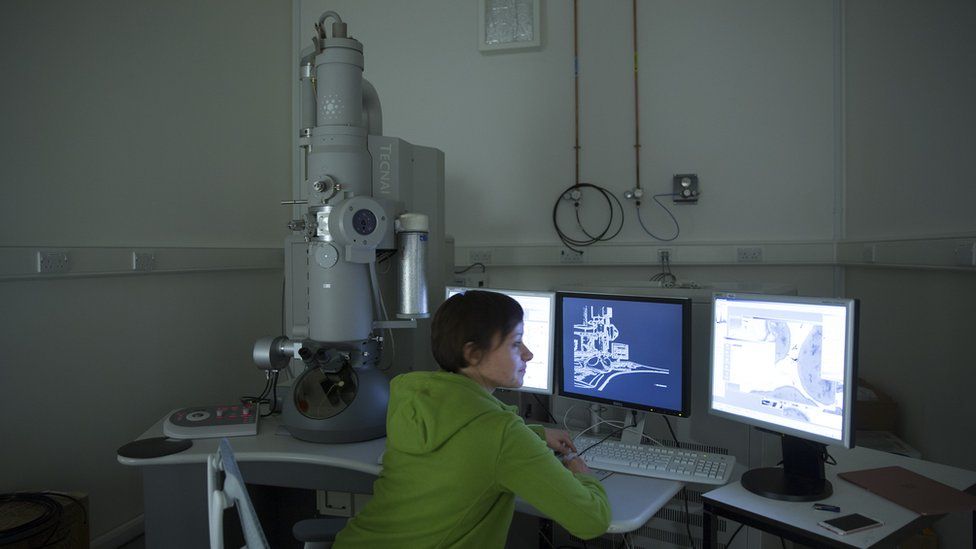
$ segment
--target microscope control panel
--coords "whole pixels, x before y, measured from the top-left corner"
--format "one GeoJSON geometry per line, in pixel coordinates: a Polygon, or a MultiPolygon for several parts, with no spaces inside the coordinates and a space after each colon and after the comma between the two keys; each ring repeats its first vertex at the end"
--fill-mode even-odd
{"type": "Polygon", "coordinates": [[[190,439],[224,437],[256,435],[260,412],[256,406],[237,404],[205,406],[192,407],[175,410],[168,415],[164,422],[163,429],[165,436],[176,439],[190,439]]]}

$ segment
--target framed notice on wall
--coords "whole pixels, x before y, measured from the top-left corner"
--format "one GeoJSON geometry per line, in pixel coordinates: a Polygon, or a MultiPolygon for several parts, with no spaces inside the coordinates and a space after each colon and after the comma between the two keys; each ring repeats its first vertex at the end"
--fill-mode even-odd
{"type": "Polygon", "coordinates": [[[541,46],[540,12],[540,0],[479,0],[479,50],[486,51],[531,48],[541,46]]]}

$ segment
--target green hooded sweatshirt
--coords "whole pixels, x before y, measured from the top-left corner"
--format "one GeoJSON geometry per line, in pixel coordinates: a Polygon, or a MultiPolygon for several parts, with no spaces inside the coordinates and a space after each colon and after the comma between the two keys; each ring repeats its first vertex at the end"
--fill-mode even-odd
{"type": "Polygon", "coordinates": [[[501,402],[476,383],[463,375],[441,371],[405,373],[393,379],[387,418],[387,438],[382,471],[374,485],[374,496],[338,535],[334,548],[503,548],[514,511],[514,501],[516,494],[581,539],[590,539],[607,532],[611,514],[605,490],[596,478],[567,470],[545,444],[541,426],[527,427],[514,408],[501,402]]]}

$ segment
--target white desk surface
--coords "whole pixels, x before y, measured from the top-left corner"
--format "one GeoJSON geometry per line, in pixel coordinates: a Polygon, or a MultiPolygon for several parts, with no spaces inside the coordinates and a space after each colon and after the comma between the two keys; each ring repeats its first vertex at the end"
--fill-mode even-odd
{"type": "MultiPolygon", "coordinates": [[[[280,419],[276,417],[260,418],[257,436],[228,437],[238,462],[259,461],[307,464],[338,467],[376,475],[381,471],[379,459],[385,449],[385,438],[355,443],[329,444],[312,443],[299,440],[287,434],[279,434],[280,419]]],[[[193,447],[178,453],[157,458],[137,459],[118,456],[118,461],[124,465],[137,466],[205,463],[208,456],[216,451],[220,438],[193,439],[193,447]]],[[[164,417],[142,434],[139,439],[162,437],[164,417]]]]}
{"type": "MultiPolygon", "coordinates": [[[[253,461],[331,466],[376,475],[381,473],[380,459],[385,447],[385,438],[356,443],[326,444],[306,442],[281,433],[279,417],[261,418],[257,436],[228,437],[238,462],[253,461]]],[[[684,486],[680,482],[618,474],[612,474],[601,481],[606,490],[612,511],[612,520],[607,533],[626,533],[641,527],[684,486]]],[[[220,438],[194,439],[192,447],[179,453],[157,458],[139,459],[116,456],[120,464],[132,466],[167,465],[205,463],[208,456],[216,451],[220,438]]],[[[139,439],[163,436],[164,417],[142,434],[139,439]]],[[[545,516],[530,505],[517,498],[516,509],[538,516],[545,516]]]]}
{"type": "MultiPolygon", "coordinates": [[[[633,531],[641,527],[677,494],[684,485],[680,482],[614,473],[606,477],[599,475],[608,497],[612,515],[607,533],[619,534],[633,531]]],[[[544,517],[546,516],[519,498],[516,498],[516,509],[536,516],[544,517]]]]}
{"type": "Polygon", "coordinates": [[[744,489],[738,481],[703,494],[704,498],[732,508],[763,517],[769,521],[786,525],[854,547],[870,547],[921,516],[838,477],[837,473],[886,466],[897,465],[961,490],[965,490],[976,484],[976,472],[864,448],[849,449],[830,447],[829,451],[839,464],[826,467],[826,475],[833,487],[833,495],[819,502],[841,507],[840,514],[812,509],[813,502],[790,502],[774,500],[759,496],[744,489]],[[818,525],[817,522],[851,513],[858,513],[883,522],[883,526],[848,535],[838,535],[818,525]]]}

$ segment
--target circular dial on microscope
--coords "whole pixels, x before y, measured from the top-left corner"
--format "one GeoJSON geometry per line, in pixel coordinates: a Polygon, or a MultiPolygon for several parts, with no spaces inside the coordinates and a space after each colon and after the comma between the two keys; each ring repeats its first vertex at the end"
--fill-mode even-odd
{"type": "Polygon", "coordinates": [[[364,236],[372,234],[376,230],[377,224],[377,219],[374,213],[367,209],[360,209],[354,213],[352,221],[352,226],[357,233],[364,236]]]}

